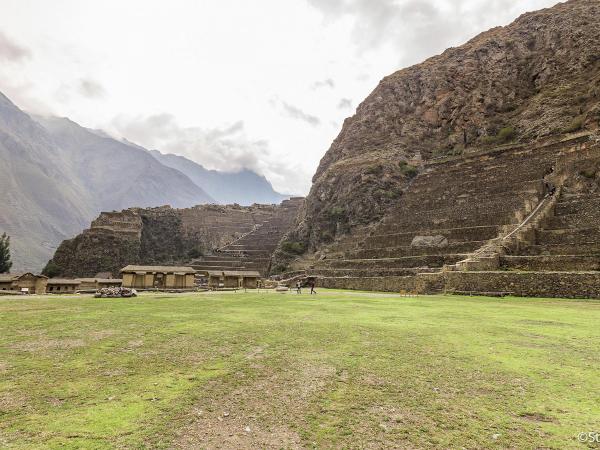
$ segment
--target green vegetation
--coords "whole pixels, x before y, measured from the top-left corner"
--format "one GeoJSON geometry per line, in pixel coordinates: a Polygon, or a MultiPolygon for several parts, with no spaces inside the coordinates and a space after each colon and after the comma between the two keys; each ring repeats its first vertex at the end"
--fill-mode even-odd
{"type": "Polygon", "coordinates": [[[413,178],[417,175],[418,175],[418,169],[415,167],[409,164],[405,161],[401,161],[400,160],[399,165],[403,174],[412,179],[413,178]]]}
{"type": "Polygon", "coordinates": [[[20,449],[141,448],[172,448],[180,444],[193,448],[231,447],[236,448],[294,447],[327,448],[578,448],[577,433],[598,430],[600,413],[600,355],[598,349],[600,302],[550,299],[451,297],[402,297],[397,295],[318,290],[320,294],[230,293],[144,295],[133,299],[96,299],[89,297],[0,297],[0,447],[20,449]]]}
{"type": "Polygon", "coordinates": [[[283,241],[281,244],[281,249],[285,252],[290,254],[299,255],[303,254],[306,250],[306,248],[305,244],[301,242],[287,241],[283,241]]]}
{"type": "Polygon", "coordinates": [[[517,131],[512,127],[508,126],[500,129],[497,134],[490,136],[486,136],[482,138],[482,142],[487,145],[500,145],[512,142],[516,139],[517,135],[517,131]]]}
{"type": "Polygon", "coordinates": [[[55,277],[61,273],[61,270],[59,266],[52,260],[50,260],[46,265],[42,271],[42,274],[50,278],[55,277]]]}
{"type": "Polygon", "coordinates": [[[5,273],[10,271],[12,264],[10,253],[10,237],[4,232],[0,237],[0,273],[5,273]]]}
{"type": "Polygon", "coordinates": [[[569,133],[580,131],[583,127],[585,120],[584,116],[581,116],[574,118],[567,126],[564,131],[564,132],[569,133]]]}
{"type": "Polygon", "coordinates": [[[203,252],[199,249],[197,248],[193,248],[189,250],[187,254],[189,258],[194,259],[199,258],[203,256],[203,252]]]}
{"type": "Polygon", "coordinates": [[[591,179],[595,179],[597,174],[597,170],[595,169],[588,169],[581,171],[579,174],[586,178],[591,179]]]}
{"type": "Polygon", "coordinates": [[[329,214],[330,218],[336,221],[344,220],[348,217],[346,217],[346,209],[340,206],[333,206],[329,212],[329,214]]]}
{"type": "Polygon", "coordinates": [[[383,171],[383,166],[379,164],[376,165],[367,167],[364,171],[365,174],[372,175],[380,175],[383,171]]]}

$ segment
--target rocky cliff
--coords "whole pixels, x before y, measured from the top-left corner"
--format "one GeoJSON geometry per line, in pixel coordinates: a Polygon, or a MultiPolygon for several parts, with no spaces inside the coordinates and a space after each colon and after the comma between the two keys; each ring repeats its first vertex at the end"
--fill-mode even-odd
{"type": "Polygon", "coordinates": [[[332,241],[356,226],[377,221],[400,200],[411,179],[422,170],[424,162],[443,156],[463,154],[512,142],[533,142],[542,138],[587,129],[598,129],[600,117],[600,0],[571,0],[551,8],[523,15],[510,25],[485,32],[458,48],[453,48],[418,65],[401,70],[383,79],[376,88],[360,105],[353,117],[346,119],[342,130],[320,162],[301,220],[288,238],[301,242],[314,251],[324,242],[332,241]]]}

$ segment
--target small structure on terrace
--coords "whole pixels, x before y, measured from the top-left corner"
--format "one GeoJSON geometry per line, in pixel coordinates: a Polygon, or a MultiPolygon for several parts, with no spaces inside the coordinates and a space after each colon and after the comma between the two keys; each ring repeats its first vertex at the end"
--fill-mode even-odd
{"type": "Polygon", "coordinates": [[[190,267],[182,266],[145,266],[129,265],[121,269],[123,287],[139,289],[193,289],[195,286],[195,277],[196,271],[190,267]]]}
{"type": "Polygon", "coordinates": [[[261,277],[260,273],[257,271],[243,271],[229,270],[225,271],[217,270],[211,270],[207,271],[204,271],[204,277],[207,281],[208,287],[212,289],[224,288],[231,289],[254,289],[258,288],[258,284],[261,277]]]}
{"type": "Polygon", "coordinates": [[[80,280],[56,278],[52,278],[47,281],[47,292],[50,293],[68,294],[75,293],[79,288],[81,283],[80,280]]]}
{"type": "Polygon", "coordinates": [[[35,275],[31,273],[22,273],[18,274],[12,273],[0,274],[0,291],[7,291],[34,294],[46,294],[46,286],[48,279],[46,276],[40,275],[35,275]]]}

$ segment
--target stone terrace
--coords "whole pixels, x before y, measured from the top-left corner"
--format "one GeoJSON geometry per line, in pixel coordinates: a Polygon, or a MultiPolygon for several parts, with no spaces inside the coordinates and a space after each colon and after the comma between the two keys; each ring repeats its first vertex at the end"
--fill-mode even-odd
{"type": "Polygon", "coordinates": [[[270,216],[255,224],[237,239],[223,246],[211,254],[192,261],[193,268],[199,271],[256,270],[260,272],[262,276],[268,276],[272,254],[284,234],[288,232],[294,223],[299,210],[303,203],[304,198],[293,198],[282,202],[274,215],[270,216]]]}
{"type": "MultiPolygon", "coordinates": [[[[455,264],[466,259],[493,239],[505,235],[519,224],[535,207],[545,195],[543,179],[550,168],[555,168],[561,158],[573,158],[579,162],[568,169],[573,174],[597,160],[596,152],[584,150],[591,145],[588,135],[546,145],[507,148],[429,163],[408,188],[398,205],[356,248],[346,252],[343,258],[318,261],[306,274],[319,277],[320,285],[327,287],[403,291],[423,291],[450,290],[472,292],[511,291],[506,284],[484,282],[495,277],[488,274],[468,275],[458,270],[455,264]],[[469,276],[480,281],[463,283],[458,280],[469,276]]],[[[597,225],[599,216],[599,194],[571,194],[565,190],[556,207],[556,216],[543,229],[537,230],[535,243],[521,248],[520,253],[502,256],[496,271],[506,276],[507,270],[534,271],[598,271],[599,265],[600,232],[597,225]]],[[[530,291],[516,289],[526,296],[530,291]]]]}

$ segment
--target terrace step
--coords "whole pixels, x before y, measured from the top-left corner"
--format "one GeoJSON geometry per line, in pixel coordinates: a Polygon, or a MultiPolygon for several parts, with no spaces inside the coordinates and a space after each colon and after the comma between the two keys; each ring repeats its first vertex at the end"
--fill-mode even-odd
{"type": "Polygon", "coordinates": [[[594,243],[579,242],[578,244],[574,244],[538,245],[533,245],[523,248],[519,253],[526,256],[529,255],[533,256],[538,255],[600,255],[600,244],[594,243]]]}
{"type": "Polygon", "coordinates": [[[590,211],[597,212],[600,207],[600,196],[596,195],[582,194],[577,194],[570,197],[569,196],[561,198],[559,202],[556,204],[555,215],[558,216],[573,214],[579,214],[583,211],[590,211]]]}
{"type": "Polygon", "coordinates": [[[317,278],[317,286],[325,288],[336,289],[364,290],[367,291],[392,292],[413,292],[415,284],[415,276],[390,276],[388,277],[325,277],[317,278]]]}
{"type": "Polygon", "coordinates": [[[438,269],[422,269],[424,270],[413,268],[365,268],[357,269],[343,268],[337,269],[329,268],[316,268],[314,269],[308,269],[304,271],[306,276],[321,277],[378,277],[401,276],[413,276],[424,271],[426,271],[430,273],[438,269]]]}
{"type": "Polygon", "coordinates": [[[377,230],[377,234],[392,234],[412,231],[416,232],[422,229],[429,230],[433,230],[464,227],[487,226],[499,226],[518,223],[516,216],[516,210],[500,214],[492,210],[488,212],[475,215],[459,211],[455,211],[452,215],[445,215],[442,213],[425,217],[416,215],[412,221],[407,217],[393,223],[387,222],[380,225],[377,230]]]}
{"type": "Polygon", "coordinates": [[[469,254],[445,254],[443,255],[435,255],[413,256],[394,258],[362,259],[336,259],[320,261],[314,268],[340,268],[350,269],[373,268],[436,268],[441,267],[447,264],[453,264],[466,258],[469,254]]]}
{"type": "Polygon", "coordinates": [[[536,231],[537,244],[568,244],[577,245],[583,242],[589,243],[600,244],[600,228],[596,227],[591,228],[571,229],[557,229],[547,230],[545,229],[536,231]]]}
{"type": "Polygon", "coordinates": [[[586,255],[539,255],[537,256],[504,256],[500,257],[500,267],[506,269],[510,269],[528,271],[600,271],[600,256],[586,255]]]}
{"type": "Polygon", "coordinates": [[[468,241],[483,241],[492,239],[498,236],[501,230],[501,226],[493,225],[489,226],[479,226],[444,229],[445,228],[431,230],[423,229],[416,231],[405,232],[401,233],[379,234],[368,236],[365,240],[363,248],[394,247],[401,247],[410,246],[413,240],[417,236],[442,236],[448,239],[449,243],[460,243],[468,241]]]}
{"type": "Polygon", "coordinates": [[[597,226],[600,222],[600,202],[598,208],[585,210],[576,213],[557,216],[553,217],[544,227],[544,229],[549,230],[588,228],[597,226]]]}
{"type": "Polygon", "coordinates": [[[496,292],[510,292],[517,296],[536,297],[590,298],[600,298],[600,272],[595,271],[591,272],[583,271],[574,272],[556,271],[530,271],[526,272],[510,271],[456,272],[445,272],[445,289],[449,292],[463,291],[496,292]]]}
{"type": "Polygon", "coordinates": [[[443,248],[429,247],[399,246],[401,247],[370,247],[351,251],[346,253],[346,259],[360,259],[383,258],[394,258],[410,256],[442,255],[447,254],[465,254],[473,252],[483,246],[487,241],[476,241],[454,242],[443,248]]]}

